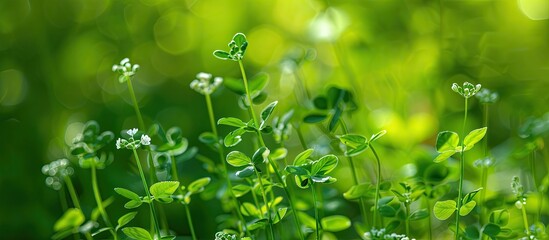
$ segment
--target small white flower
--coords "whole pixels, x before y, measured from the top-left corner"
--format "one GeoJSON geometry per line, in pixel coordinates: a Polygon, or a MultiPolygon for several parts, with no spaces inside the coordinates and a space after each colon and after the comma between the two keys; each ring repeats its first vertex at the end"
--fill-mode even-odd
{"type": "Polygon", "coordinates": [[[144,134],[141,137],[141,144],[144,145],[150,145],[151,138],[148,135],[144,134]]]}
{"type": "Polygon", "coordinates": [[[196,77],[200,80],[204,81],[208,81],[212,76],[212,74],[201,72],[197,74],[196,77]]]}
{"type": "Polygon", "coordinates": [[[137,128],[132,128],[134,129],[129,129],[127,132],[127,134],[131,136],[132,137],[136,134],[138,130],[137,128]]]}
{"type": "Polygon", "coordinates": [[[122,142],[121,138],[118,138],[116,142],[116,147],[117,149],[121,149],[122,148],[121,144],[122,146],[122,142]]]}
{"type": "Polygon", "coordinates": [[[129,58],[123,58],[125,59],[121,60],[120,65],[122,65],[122,66],[126,64],[127,63],[129,63],[129,58]]]}

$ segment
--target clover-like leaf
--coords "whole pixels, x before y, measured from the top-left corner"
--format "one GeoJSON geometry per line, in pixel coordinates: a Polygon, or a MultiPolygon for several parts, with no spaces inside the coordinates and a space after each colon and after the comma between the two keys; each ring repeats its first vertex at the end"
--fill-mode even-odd
{"type": "Polygon", "coordinates": [[[127,236],[133,239],[140,240],[153,240],[153,239],[147,230],[137,227],[127,227],[122,229],[123,233],[127,236]]]}
{"type": "Polygon", "coordinates": [[[472,200],[461,206],[459,210],[459,214],[462,216],[466,216],[467,215],[473,210],[476,205],[476,202],[473,200],[472,200]]]}
{"type": "Polygon", "coordinates": [[[251,190],[251,186],[239,184],[232,187],[232,191],[236,198],[243,196],[251,190]]]}
{"type": "Polygon", "coordinates": [[[420,220],[428,217],[429,215],[429,213],[427,209],[420,209],[411,213],[409,217],[409,220],[412,221],[420,220]]]}
{"type": "Polygon", "coordinates": [[[441,153],[438,155],[437,156],[434,160],[435,163],[441,162],[447,159],[453,155],[454,155],[456,151],[454,150],[448,150],[448,151],[441,153]]]}
{"type": "Polygon", "coordinates": [[[309,176],[310,174],[308,170],[301,166],[297,166],[289,165],[290,166],[286,166],[285,171],[291,174],[294,174],[300,176],[309,176]]]}
{"type": "Polygon", "coordinates": [[[434,214],[437,219],[441,220],[445,220],[449,218],[456,210],[457,203],[453,200],[447,200],[445,201],[437,201],[434,206],[434,214]]]}
{"type": "Polygon", "coordinates": [[[363,184],[354,185],[349,188],[343,195],[345,199],[349,200],[358,199],[362,197],[366,196],[366,194],[373,190],[372,185],[368,183],[361,183],[363,184]]]}
{"type": "Polygon", "coordinates": [[[62,230],[75,228],[83,224],[85,220],[85,219],[84,215],[80,209],[74,208],[70,208],[65,211],[65,213],[55,222],[54,227],[54,231],[60,231],[62,230]]]}
{"type": "Polygon", "coordinates": [[[118,224],[115,229],[115,231],[117,231],[121,228],[127,224],[132,220],[134,219],[137,214],[137,212],[131,212],[121,216],[118,220],[118,224]]]}
{"type": "Polygon", "coordinates": [[[338,160],[337,156],[333,155],[327,155],[312,163],[312,167],[311,174],[314,175],[323,175],[328,173],[332,171],[336,167],[338,163],[338,160]]]}
{"type": "Polygon", "coordinates": [[[150,187],[150,192],[155,198],[166,198],[173,194],[177,189],[179,186],[179,182],[177,181],[161,181],[163,182],[158,182],[154,184],[150,187]]]}
{"type": "Polygon", "coordinates": [[[231,57],[228,52],[220,50],[215,50],[213,53],[213,55],[219,59],[223,60],[227,60],[231,59],[231,57]]]}
{"type": "Polygon", "coordinates": [[[317,113],[313,114],[310,114],[304,117],[303,121],[306,123],[318,123],[324,121],[327,117],[327,115],[322,113],[317,113]]]}
{"type": "Polygon", "coordinates": [[[261,112],[260,116],[261,120],[259,129],[260,128],[261,129],[263,128],[265,123],[268,119],[274,110],[278,102],[279,101],[274,101],[265,107],[261,112]]]}
{"type": "Polygon", "coordinates": [[[246,216],[258,216],[260,215],[260,211],[252,204],[248,202],[243,202],[240,207],[240,209],[243,215],[246,216]]]}
{"type": "Polygon", "coordinates": [[[194,181],[188,185],[188,191],[192,194],[194,194],[202,192],[204,189],[204,187],[210,183],[211,179],[210,177],[203,177],[205,178],[201,178],[194,181]]]}
{"type": "Polygon", "coordinates": [[[124,206],[124,208],[129,209],[133,209],[138,207],[142,205],[143,201],[139,200],[131,200],[127,202],[124,206]]]}
{"type": "Polygon", "coordinates": [[[369,141],[370,143],[375,141],[385,135],[388,132],[385,130],[381,130],[381,131],[377,133],[372,135],[369,141]]]}
{"type": "Polygon", "coordinates": [[[331,216],[325,217],[321,219],[321,225],[324,230],[331,232],[335,232],[342,231],[349,228],[351,225],[351,221],[348,217],[341,215],[335,215],[331,216]]]}
{"type": "Polygon", "coordinates": [[[354,149],[355,149],[367,143],[367,138],[361,135],[355,134],[347,134],[339,137],[340,141],[348,147],[354,149]]]}
{"type": "Polygon", "coordinates": [[[490,212],[489,222],[497,225],[504,226],[508,224],[509,218],[510,216],[508,210],[504,209],[500,209],[502,210],[496,210],[491,213],[490,212]]]}
{"type": "Polygon", "coordinates": [[[267,161],[268,157],[270,153],[269,149],[265,147],[261,147],[253,154],[252,158],[252,162],[255,164],[260,164],[267,161]]]}
{"type": "Polygon", "coordinates": [[[115,192],[116,192],[122,196],[127,198],[131,200],[140,201],[140,196],[133,192],[129,190],[122,188],[114,188],[115,192]]]}
{"type": "Polygon", "coordinates": [[[483,128],[476,129],[471,131],[464,139],[464,140],[463,144],[465,145],[465,149],[468,150],[470,149],[484,137],[487,131],[487,127],[483,127],[483,128]]]}
{"type": "Polygon", "coordinates": [[[232,151],[227,155],[226,160],[229,164],[235,167],[239,167],[251,164],[252,163],[250,158],[243,153],[238,151],[232,151]]]}
{"type": "Polygon", "coordinates": [[[249,166],[245,168],[236,172],[235,175],[240,178],[245,178],[253,176],[255,174],[255,170],[256,171],[254,166],[249,166]]]}
{"type": "Polygon", "coordinates": [[[436,146],[437,152],[442,153],[449,151],[455,151],[458,146],[459,142],[459,136],[457,133],[450,131],[443,131],[438,134],[436,142],[436,146]]]}
{"type": "Polygon", "coordinates": [[[273,160],[275,161],[285,159],[288,153],[288,150],[285,148],[278,148],[271,152],[270,151],[269,157],[273,160]]]}
{"type": "Polygon", "coordinates": [[[501,231],[502,230],[501,227],[493,223],[489,223],[485,225],[482,230],[483,233],[489,236],[493,239],[496,239],[496,237],[501,231]]]}
{"type": "Polygon", "coordinates": [[[245,127],[247,126],[245,122],[244,122],[240,119],[232,117],[226,117],[224,118],[220,118],[217,123],[219,125],[224,125],[231,126],[239,128],[245,127]]]}
{"type": "Polygon", "coordinates": [[[473,199],[477,193],[483,189],[484,188],[479,188],[471,192],[466,194],[463,198],[462,204],[465,204],[473,200],[473,199]]]}
{"type": "Polygon", "coordinates": [[[314,149],[308,149],[298,154],[295,158],[293,162],[293,165],[298,166],[308,163],[307,159],[311,156],[314,151],[314,149]]]}
{"type": "Polygon", "coordinates": [[[226,147],[231,147],[235,146],[242,141],[242,137],[241,136],[247,131],[243,128],[239,128],[231,132],[225,137],[223,142],[226,147]]]}

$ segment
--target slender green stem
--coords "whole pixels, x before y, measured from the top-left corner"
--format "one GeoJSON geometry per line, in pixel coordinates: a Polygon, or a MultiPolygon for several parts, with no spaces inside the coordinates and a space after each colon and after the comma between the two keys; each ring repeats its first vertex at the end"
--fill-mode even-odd
{"type": "MultiPolygon", "coordinates": [[[[223,175],[226,181],[228,189],[229,196],[232,200],[234,205],[235,205],[234,209],[240,222],[239,226],[241,230],[241,232],[245,231],[248,236],[252,236],[249,231],[245,225],[246,223],[242,214],[240,210],[240,204],[237,199],[232,190],[232,183],[228,175],[228,169],[227,164],[225,160],[223,146],[219,143],[218,153],[219,155],[219,159],[222,164],[223,168],[223,175]]],[[[215,117],[212,103],[211,98],[209,94],[205,94],[206,103],[208,111],[209,121],[210,121],[211,129],[216,138],[220,138],[219,137],[217,129],[217,126],[215,122],[215,117]]]]}
{"type": "Polygon", "coordinates": [[[135,112],[136,112],[138,123],[140,129],[145,130],[145,127],[143,119],[140,111],[136,97],[133,88],[133,86],[130,79],[127,82],[128,88],[135,112]]]}
{"type": "MultiPolygon", "coordinates": [[[[479,220],[481,225],[485,224],[485,216],[486,209],[484,209],[485,198],[487,189],[487,178],[488,166],[485,165],[485,161],[489,154],[488,149],[488,136],[485,136],[483,142],[483,146],[484,156],[485,158],[481,164],[481,184],[482,190],[480,193],[480,200],[479,205],[480,213],[479,220]]],[[[484,109],[483,122],[483,126],[487,128],[488,122],[488,105],[486,102],[483,107],[484,109]]]]}
{"type": "MultiPolygon", "coordinates": [[[[138,167],[143,186],[149,200],[153,200],[152,199],[151,195],[148,189],[148,187],[140,161],[136,149],[132,149],[136,163],[138,167]]],[[[149,205],[150,207],[150,211],[153,219],[155,230],[155,231],[160,237],[160,228],[158,224],[158,221],[156,217],[156,213],[154,205],[152,201],[151,201],[149,205]]],[[[153,235],[155,234],[154,232],[153,235]]]]}
{"type": "MultiPolygon", "coordinates": [[[[363,221],[366,225],[368,223],[366,207],[365,206],[365,200],[362,196],[359,199],[359,207],[363,220],[363,221]]],[[[347,157],[350,166],[353,179],[354,183],[354,185],[358,185],[359,183],[357,171],[354,165],[354,162],[352,157],[347,157]]],[[[348,129],[344,121],[340,119],[339,122],[342,128],[342,130],[344,134],[349,134],[348,129]]],[[[374,223],[373,221],[372,226],[376,226],[375,217],[374,219],[374,223]]],[[[374,217],[377,210],[377,208],[374,208],[374,217]]]]}
{"type": "Polygon", "coordinates": [[[189,208],[187,204],[183,204],[185,208],[185,210],[187,217],[188,222],[192,237],[193,240],[197,240],[197,238],[195,232],[191,215],[189,208]]]}
{"type": "Polygon", "coordinates": [[[377,166],[377,174],[376,189],[374,206],[373,223],[375,226],[377,219],[377,213],[379,198],[380,194],[381,174],[381,165],[380,160],[377,153],[372,145],[370,144],[369,146],[371,150],[375,157],[377,166]]]}
{"type": "Polygon", "coordinates": [[[117,234],[116,234],[107,214],[103,206],[102,198],[101,197],[98,186],[97,179],[96,167],[95,164],[91,164],[92,185],[94,195],[99,212],[103,219],[105,223],[110,228],[110,233],[113,235],[114,239],[117,239],[117,234]]]}
{"type": "Polygon", "coordinates": [[[265,206],[267,210],[267,221],[268,219],[269,229],[270,239],[275,240],[271,215],[271,208],[268,201],[262,179],[258,171],[254,171],[256,174],[256,176],[260,185],[262,195],[265,206]]]}
{"type": "MultiPolygon", "coordinates": [[[[523,203],[521,209],[523,221],[527,237],[531,236],[530,235],[529,226],[527,216],[525,203],[524,205],[523,203]]],[[[518,200],[521,201],[523,200],[518,200]]]]}
{"type": "Polygon", "coordinates": [[[405,215],[406,217],[405,222],[406,236],[409,238],[411,238],[410,233],[410,205],[409,203],[405,203],[405,215]]]}
{"type": "MultiPolygon", "coordinates": [[[[459,209],[461,208],[462,204],[463,187],[464,171],[465,162],[464,153],[464,142],[462,138],[461,143],[460,163],[459,182],[458,190],[457,207],[458,213],[456,213],[456,221],[455,225],[456,229],[455,235],[455,239],[459,239],[460,229],[460,218],[459,209]]],[[[468,98],[465,98],[464,117],[462,132],[462,136],[465,136],[466,132],[466,124],[468,109],[468,98]]]]}
{"type": "Polygon", "coordinates": [[[68,209],[68,205],[67,201],[66,196],[65,188],[61,188],[59,192],[61,205],[63,211],[66,211],[68,209]]]}
{"type": "Polygon", "coordinates": [[[73,203],[76,208],[81,209],[81,207],[73,185],[71,180],[69,176],[64,176],[64,179],[66,184],[69,191],[70,196],[73,203]]]}
{"type": "MultiPolygon", "coordinates": [[[[320,237],[320,228],[318,212],[317,201],[316,193],[315,188],[316,187],[315,184],[311,184],[310,188],[312,189],[313,199],[313,203],[315,215],[316,236],[316,239],[318,240],[322,239],[320,237]]],[[[314,181],[310,180],[311,183],[314,183],[312,182],[314,181]]]]}
{"type": "MultiPolygon", "coordinates": [[[[273,160],[268,156],[268,161],[274,171],[278,181],[284,186],[283,188],[290,204],[294,218],[295,224],[301,240],[305,239],[301,231],[300,226],[301,226],[297,215],[295,206],[293,202],[292,195],[289,193],[287,184],[282,178],[277,166],[276,162],[272,161],[273,160]]],[[[241,60],[238,61],[242,76],[246,94],[249,103],[250,103],[248,107],[253,119],[255,126],[260,126],[256,116],[253,108],[252,101],[248,86],[246,74],[241,60]]],[[[261,145],[266,147],[261,132],[257,131],[257,135],[261,145]]]]}
{"type": "MultiPolygon", "coordinates": [[[[532,175],[533,183],[535,191],[537,192],[541,199],[542,195],[539,193],[538,189],[536,169],[536,163],[535,165],[536,156],[535,149],[533,149],[531,153],[529,158],[530,160],[530,164],[532,175]]],[[[539,220],[540,215],[541,217],[541,212],[539,208],[540,204],[538,202],[538,210],[537,214],[534,215],[534,222],[540,221],[539,220]]]]}
{"type": "Polygon", "coordinates": [[[428,232],[429,240],[432,240],[432,229],[431,212],[431,205],[428,197],[426,197],[424,198],[427,206],[428,218],[427,216],[428,222],[428,232]]]}
{"type": "Polygon", "coordinates": [[[308,149],[308,147],[301,130],[300,126],[296,127],[295,127],[300,143],[304,150],[308,149]]]}

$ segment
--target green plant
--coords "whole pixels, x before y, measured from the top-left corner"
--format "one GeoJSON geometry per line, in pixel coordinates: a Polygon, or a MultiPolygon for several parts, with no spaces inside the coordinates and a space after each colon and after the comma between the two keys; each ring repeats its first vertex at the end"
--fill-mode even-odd
{"type": "MultiPolygon", "coordinates": [[[[434,204],[434,213],[437,218],[441,220],[448,219],[454,212],[459,211],[456,215],[455,238],[458,239],[461,234],[460,221],[460,216],[465,216],[469,214],[476,205],[476,201],[473,200],[474,196],[482,189],[475,190],[463,196],[463,186],[465,162],[464,153],[473,148],[475,144],[479,142],[486,134],[487,128],[483,127],[469,132],[461,142],[458,133],[450,131],[443,131],[438,134],[436,142],[436,148],[439,155],[433,160],[436,162],[442,162],[456,153],[460,153],[459,168],[459,181],[457,202],[453,200],[439,201],[434,204]]],[[[462,87],[455,83],[452,86],[452,90],[465,98],[464,116],[462,132],[465,136],[465,131],[467,119],[468,105],[468,99],[476,94],[481,88],[481,84],[474,85],[465,81],[462,87]]]]}

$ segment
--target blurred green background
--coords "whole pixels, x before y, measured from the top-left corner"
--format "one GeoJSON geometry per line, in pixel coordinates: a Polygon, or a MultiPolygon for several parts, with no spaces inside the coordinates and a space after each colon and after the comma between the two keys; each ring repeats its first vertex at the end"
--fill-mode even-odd
{"type": "MultiPolygon", "coordinates": [[[[41,168],[43,164],[68,156],[67,146],[86,120],[97,120],[103,129],[113,131],[118,137],[120,131],[137,125],[125,83],[120,85],[110,67],[125,57],[142,66],[133,83],[146,123],[159,122],[165,127],[180,126],[189,141],[207,156],[216,157],[197,141],[199,133],[210,130],[203,97],[187,87],[198,72],[208,72],[216,76],[238,78],[240,73],[236,62],[216,60],[212,55],[213,50],[224,48],[236,32],[246,33],[250,44],[244,62],[249,76],[262,71],[270,74],[268,101],[279,100],[278,115],[301,103],[300,109],[308,108],[300,101],[297,85],[301,80],[310,96],[320,95],[330,84],[344,87],[355,93],[359,108],[352,116],[347,116],[353,131],[367,135],[385,128],[389,132],[383,141],[384,177],[398,180],[408,176],[406,166],[417,161],[412,157],[419,148],[431,153],[437,132],[441,130],[461,131],[463,99],[450,90],[451,83],[469,81],[498,92],[501,100],[491,107],[489,129],[490,146],[503,149],[494,172],[502,173],[491,178],[494,191],[506,191],[512,175],[529,169],[510,153],[517,140],[517,129],[529,116],[540,117],[549,110],[549,2],[541,0],[442,0],[438,1],[402,0],[371,1],[363,0],[320,1],[316,0],[238,1],[198,0],[0,0],[0,174],[0,227],[2,239],[47,239],[53,234],[53,224],[62,214],[58,193],[45,186],[41,168]],[[307,54],[297,66],[291,59],[307,54]]],[[[115,163],[99,173],[100,187],[104,197],[116,195],[111,189],[139,183],[129,153],[117,151],[115,163]]],[[[192,206],[199,235],[208,240],[216,229],[216,215],[222,212],[216,199],[194,202],[192,206]]],[[[222,88],[213,98],[216,116],[247,116],[236,104],[237,96],[222,88]]],[[[74,180],[86,213],[95,206],[89,180],[89,172],[75,166],[76,172],[74,180]]],[[[189,160],[182,171],[184,183],[208,175],[199,161],[189,160]]],[[[174,207],[167,210],[173,228],[180,235],[189,235],[183,216],[183,209],[174,207]]],[[[481,109],[476,100],[470,106],[469,130],[481,126],[481,109]]],[[[311,144],[320,144],[318,129],[307,125],[302,128],[311,144]]],[[[349,187],[351,181],[344,176],[348,169],[344,163],[338,171],[342,178],[335,187],[342,192],[349,187]]],[[[122,199],[115,199],[110,216],[119,216],[125,212],[122,199]]],[[[540,173],[547,174],[547,150],[541,153],[540,173]]],[[[372,160],[364,160],[365,179],[371,179],[372,160]]],[[[293,157],[300,149],[295,139],[288,146],[293,157]]],[[[133,225],[147,226],[146,212],[133,225]]],[[[476,184],[477,175],[467,173],[472,185],[476,184]]],[[[223,135],[230,129],[221,128],[223,135]]]]}

